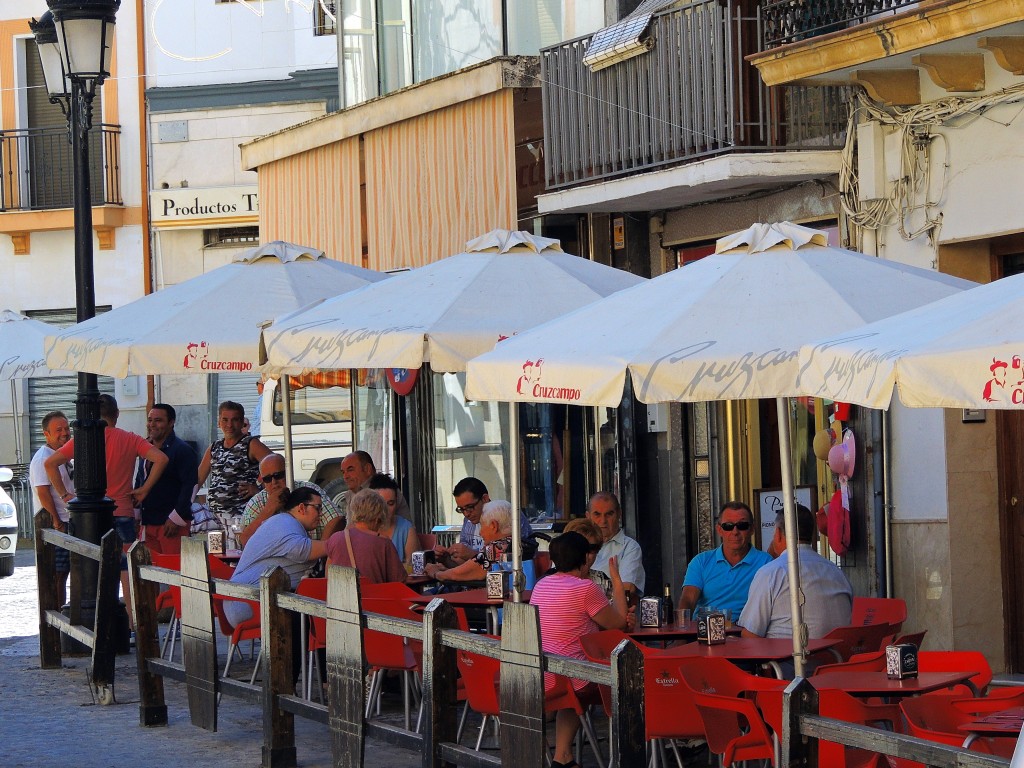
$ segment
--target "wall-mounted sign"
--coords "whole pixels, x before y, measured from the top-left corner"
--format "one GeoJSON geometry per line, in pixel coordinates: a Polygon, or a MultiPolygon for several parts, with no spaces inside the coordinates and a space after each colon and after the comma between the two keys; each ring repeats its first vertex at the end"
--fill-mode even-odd
{"type": "Polygon", "coordinates": [[[202,228],[214,226],[250,224],[258,221],[259,206],[258,201],[258,189],[256,185],[195,188],[178,188],[152,191],[150,195],[152,223],[155,227],[202,228]]]}
{"type": "Polygon", "coordinates": [[[625,248],[625,234],[624,217],[615,217],[612,222],[613,234],[613,248],[616,250],[621,250],[625,248]]]}
{"type": "Polygon", "coordinates": [[[387,380],[394,391],[401,396],[406,396],[411,392],[418,379],[419,369],[393,368],[388,368],[386,371],[387,380]]]}
{"type": "MultiPolygon", "coordinates": [[[[783,510],[783,497],[781,488],[763,488],[755,490],[756,507],[755,512],[759,520],[761,536],[760,549],[767,550],[773,538],[776,515],[783,510]]],[[[816,510],[815,491],[814,486],[796,486],[794,489],[797,502],[808,508],[813,514],[816,510]]]]}

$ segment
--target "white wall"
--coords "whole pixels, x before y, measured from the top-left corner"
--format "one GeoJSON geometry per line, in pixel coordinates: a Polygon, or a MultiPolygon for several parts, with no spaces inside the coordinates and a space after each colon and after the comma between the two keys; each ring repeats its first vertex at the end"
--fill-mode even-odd
{"type": "Polygon", "coordinates": [[[148,54],[147,67],[150,87],[160,87],[282,79],[295,70],[337,66],[337,39],[332,35],[316,37],[312,33],[314,0],[237,0],[231,3],[216,3],[212,0],[145,0],[148,54]]]}

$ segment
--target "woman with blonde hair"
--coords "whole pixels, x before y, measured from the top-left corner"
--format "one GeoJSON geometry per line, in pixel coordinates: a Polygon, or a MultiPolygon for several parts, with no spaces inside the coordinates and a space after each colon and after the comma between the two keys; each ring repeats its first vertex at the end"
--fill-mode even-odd
{"type": "Polygon", "coordinates": [[[326,543],[326,553],[331,564],[357,568],[360,577],[372,583],[405,581],[406,571],[391,540],[381,533],[387,522],[387,511],[384,499],[375,490],[363,489],[356,493],[348,502],[348,524],[346,528],[333,534],[326,543]]]}

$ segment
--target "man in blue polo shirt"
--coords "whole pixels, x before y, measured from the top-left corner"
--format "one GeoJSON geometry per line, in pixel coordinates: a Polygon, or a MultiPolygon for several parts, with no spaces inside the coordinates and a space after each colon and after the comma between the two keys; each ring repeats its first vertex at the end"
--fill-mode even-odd
{"type": "Polygon", "coordinates": [[[722,543],[718,548],[700,553],[689,563],[684,580],[679,607],[685,609],[699,609],[711,607],[721,610],[731,609],[733,620],[737,620],[746,602],[750,585],[755,573],[773,559],[768,553],[752,547],[753,516],[749,507],[741,501],[729,501],[722,506],[717,523],[717,530],[722,543]]]}

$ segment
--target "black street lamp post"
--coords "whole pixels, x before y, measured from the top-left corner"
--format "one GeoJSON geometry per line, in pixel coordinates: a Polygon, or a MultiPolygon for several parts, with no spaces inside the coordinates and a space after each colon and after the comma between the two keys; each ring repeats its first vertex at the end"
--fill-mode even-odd
{"type": "MultiPolygon", "coordinates": [[[[82,322],[95,316],[95,291],[89,149],[93,97],[108,74],[116,13],[121,0],[47,0],[49,11],[30,23],[39,53],[50,101],[59,104],[68,120],[73,166],[73,190],[77,321],[82,322]]],[[[75,498],[68,504],[74,533],[79,538],[95,544],[113,527],[114,503],[106,497],[105,426],[99,415],[97,374],[79,372],[74,426],[75,498]]],[[[97,591],[98,563],[87,559],[83,561],[81,592],[82,623],[91,624],[97,591]]]]}

